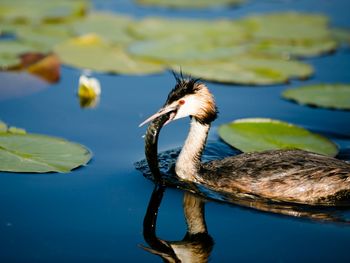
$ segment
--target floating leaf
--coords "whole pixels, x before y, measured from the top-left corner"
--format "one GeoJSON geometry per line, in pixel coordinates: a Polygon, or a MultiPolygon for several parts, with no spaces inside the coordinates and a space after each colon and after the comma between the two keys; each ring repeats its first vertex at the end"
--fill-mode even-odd
{"type": "Polygon", "coordinates": [[[33,172],[37,173],[54,172],[59,172],[66,173],[77,167],[87,164],[91,157],[91,152],[83,146],[79,144],[70,142],[63,139],[35,134],[28,134],[22,129],[12,127],[6,132],[0,132],[0,171],[17,172],[33,172]]]}
{"type": "Polygon", "coordinates": [[[60,63],[58,58],[56,54],[51,54],[47,56],[46,56],[40,60],[35,63],[32,64],[25,69],[30,73],[35,75],[45,80],[50,83],[54,83],[58,81],[60,78],[60,63]]]}
{"type": "Polygon", "coordinates": [[[127,44],[134,40],[132,36],[128,32],[128,28],[134,21],[131,17],[104,12],[92,12],[82,20],[77,21],[73,26],[73,30],[80,35],[84,35],[94,33],[102,37],[106,40],[116,43],[121,44],[127,44]]]}
{"type": "MultiPolygon", "coordinates": [[[[16,56],[12,59],[13,63],[6,67],[3,65],[2,69],[9,70],[13,69],[20,70],[25,70],[32,74],[33,74],[41,78],[50,83],[53,83],[58,81],[60,77],[60,64],[57,56],[53,54],[46,55],[41,53],[30,53],[32,52],[16,56]]],[[[2,62],[5,66],[6,60],[2,60],[0,55],[0,65],[2,62]]],[[[11,55],[8,56],[11,58],[11,55]]]]}
{"type": "Polygon", "coordinates": [[[48,1],[34,0],[1,0],[0,7],[0,20],[7,21],[24,23],[22,22],[36,23],[44,21],[51,22],[55,22],[74,17],[79,17],[85,14],[87,10],[88,6],[88,1],[84,0],[76,0],[72,1],[68,0],[52,0],[48,1]]]}
{"type": "Polygon", "coordinates": [[[200,64],[196,63],[190,64],[182,64],[180,69],[178,65],[173,66],[174,71],[181,71],[185,74],[190,75],[194,77],[216,82],[229,83],[243,84],[248,85],[266,85],[287,82],[287,77],[284,75],[274,71],[270,71],[266,70],[262,71],[256,71],[243,68],[238,65],[234,63],[226,62],[218,62],[214,63],[212,62],[209,64],[200,64]]]}
{"type": "Polygon", "coordinates": [[[218,130],[219,135],[225,142],[238,149],[244,152],[251,152],[278,149],[300,149],[325,155],[336,156],[338,152],[337,146],[332,142],[326,138],[318,134],[313,133],[301,127],[284,122],[276,120],[261,118],[251,118],[249,119],[245,119],[237,120],[231,123],[221,125],[218,130]]]}
{"type": "MultiPolygon", "coordinates": [[[[8,55],[4,54],[1,54],[1,51],[0,54],[0,70],[6,70],[17,67],[20,65],[21,61],[17,56],[8,55]]],[[[1,47],[1,43],[0,45],[1,47]]]]}
{"type": "Polygon", "coordinates": [[[241,20],[240,23],[244,25],[253,32],[254,38],[262,39],[275,40],[316,40],[329,39],[331,32],[328,27],[328,17],[324,15],[306,13],[288,12],[282,12],[278,13],[275,13],[251,16],[241,20]]]}
{"type": "Polygon", "coordinates": [[[331,33],[333,37],[338,43],[348,45],[349,47],[350,43],[350,29],[342,28],[333,28],[331,33]]]}
{"type": "Polygon", "coordinates": [[[220,47],[208,42],[206,42],[201,39],[191,40],[181,37],[174,38],[169,38],[157,40],[152,40],[136,42],[129,46],[128,51],[131,54],[139,57],[161,61],[167,64],[174,62],[177,62],[181,64],[187,61],[203,61],[220,59],[224,59],[243,52],[246,48],[243,46],[220,47]]]}
{"type": "Polygon", "coordinates": [[[28,25],[23,25],[17,28],[14,33],[15,33],[18,40],[19,41],[30,45],[36,49],[43,53],[52,51],[53,46],[61,42],[65,41],[73,36],[73,32],[70,28],[70,24],[66,23],[60,23],[58,24],[50,24],[28,25]]]}
{"type": "Polygon", "coordinates": [[[4,41],[0,41],[0,70],[7,70],[15,68],[20,66],[21,65],[21,61],[20,56],[29,52],[31,52],[36,49],[34,48],[30,45],[20,42],[12,40],[8,40],[4,41]]]}
{"type": "MultiPolygon", "coordinates": [[[[234,57],[229,61],[212,61],[208,63],[191,63],[181,64],[181,70],[184,73],[196,77],[212,81],[230,83],[249,85],[269,85],[287,82],[291,78],[305,78],[309,76],[314,72],[310,65],[298,61],[290,60],[285,60],[272,57],[268,58],[260,56],[246,54],[234,57]]],[[[172,70],[179,71],[180,67],[176,65],[174,65],[172,70]]]]}
{"type": "Polygon", "coordinates": [[[0,133],[7,132],[7,125],[3,122],[0,120],[0,133]]]}
{"type": "Polygon", "coordinates": [[[158,63],[132,57],[126,53],[122,47],[110,45],[100,37],[94,34],[91,34],[76,38],[58,45],[54,49],[59,56],[62,62],[65,64],[76,67],[89,69],[102,72],[118,73],[123,74],[143,74],[158,73],[164,70],[164,66],[158,63]]]}
{"type": "Polygon", "coordinates": [[[295,60],[290,59],[288,60],[282,59],[275,57],[261,55],[251,54],[242,54],[232,58],[233,62],[242,67],[262,73],[266,72],[266,75],[268,75],[268,72],[276,72],[276,74],[280,74],[285,75],[286,79],[295,78],[304,79],[308,77],[313,74],[313,68],[311,65],[295,60]]]}
{"type": "Polygon", "coordinates": [[[209,0],[180,0],[176,1],[170,0],[135,0],[138,4],[154,6],[159,6],[171,8],[206,8],[216,6],[222,6],[224,5],[229,6],[233,6],[238,5],[244,2],[246,0],[219,0],[215,1],[209,0]]]}
{"type": "Polygon", "coordinates": [[[211,60],[215,59],[226,58],[241,52],[247,48],[245,44],[244,48],[240,45],[247,41],[247,32],[240,26],[228,20],[218,20],[214,21],[198,20],[193,20],[187,19],[183,20],[175,19],[169,20],[157,18],[148,18],[131,26],[130,31],[135,35],[143,40],[131,44],[128,49],[128,52],[136,56],[163,61],[166,63],[175,61],[179,62],[195,60],[211,60]]]}
{"type": "Polygon", "coordinates": [[[327,53],[334,51],[338,47],[338,43],[332,39],[325,39],[319,40],[306,40],[297,42],[293,41],[286,41],[264,40],[252,45],[253,50],[261,53],[281,55],[283,57],[289,58],[290,56],[299,57],[310,57],[319,55],[327,53]]]}
{"type": "Polygon", "coordinates": [[[189,41],[196,41],[200,40],[221,45],[225,43],[228,45],[241,42],[247,39],[248,32],[247,32],[245,27],[231,20],[225,19],[214,20],[174,19],[167,19],[154,17],[150,17],[134,23],[129,26],[129,32],[138,39],[155,40],[170,38],[185,38],[189,41]]]}
{"type": "Polygon", "coordinates": [[[314,85],[304,86],[299,88],[289,89],[285,90],[282,94],[283,97],[297,102],[301,104],[305,104],[310,105],[327,108],[340,109],[350,110],[350,85],[342,84],[318,84],[314,85]]]}
{"type": "Polygon", "coordinates": [[[12,126],[8,128],[7,132],[13,134],[19,134],[23,135],[26,134],[26,130],[22,129],[23,128],[19,128],[12,126]]]}

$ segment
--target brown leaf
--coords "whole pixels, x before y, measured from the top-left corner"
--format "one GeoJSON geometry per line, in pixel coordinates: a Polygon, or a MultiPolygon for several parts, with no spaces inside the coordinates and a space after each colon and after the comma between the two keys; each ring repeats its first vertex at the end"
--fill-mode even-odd
{"type": "MultiPolygon", "coordinates": [[[[50,55],[45,56],[31,64],[27,67],[27,71],[30,73],[35,75],[45,80],[50,83],[54,83],[60,80],[60,62],[58,56],[54,54],[48,54],[50,55]]],[[[41,56],[37,57],[38,58],[41,56]]]]}
{"type": "Polygon", "coordinates": [[[37,53],[32,52],[24,54],[23,53],[20,57],[21,61],[21,69],[25,69],[33,64],[37,63],[38,62],[44,58],[45,58],[46,55],[42,53],[37,53]]]}

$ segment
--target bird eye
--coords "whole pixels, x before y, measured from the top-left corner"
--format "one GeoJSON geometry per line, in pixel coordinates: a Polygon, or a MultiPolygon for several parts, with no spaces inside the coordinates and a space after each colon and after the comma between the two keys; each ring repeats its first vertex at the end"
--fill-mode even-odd
{"type": "Polygon", "coordinates": [[[179,100],[178,104],[179,103],[181,105],[185,104],[185,100],[179,100]]]}

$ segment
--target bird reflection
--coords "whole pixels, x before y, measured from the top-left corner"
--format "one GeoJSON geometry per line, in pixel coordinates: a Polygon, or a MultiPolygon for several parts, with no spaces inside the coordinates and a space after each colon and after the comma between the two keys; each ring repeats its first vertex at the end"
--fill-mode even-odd
{"type": "Polygon", "coordinates": [[[165,186],[155,185],[147,210],[144,220],[143,227],[143,231],[144,239],[150,247],[146,247],[142,246],[143,249],[161,257],[166,262],[194,262],[198,263],[203,262],[208,262],[208,260],[214,244],[213,240],[208,233],[204,213],[204,200],[201,198],[191,193],[187,192],[184,193],[183,204],[184,213],[187,226],[187,230],[183,239],[178,241],[168,241],[158,238],[156,234],[156,229],[158,210],[165,190],[165,186]]]}
{"type": "MultiPolygon", "coordinates": [[[[209,235],[205,219],[205,204],[206,200],[197,194],[184,191],[183,206],[184,214],[187,226],[186,234],[182,240],[176,241],[170,241],[164,240],[158,237],[156,232],[158,212],[166,187],[165,185],[155,184],[144,219],[143,226],[143,235],[145,240],[149,247],[141,246],[145,250],[162,258],[164,262],[208,262],[214,243],[213,238],[209,235]]],[[[235,203],[243,206],[257,209],[261,211],[276,213],[282,215],[292,216],[325,223],[328,222],[350,226],[350,221],[338,214],[339,210],[319,208],[315,207],[311,208],[307,207],[284,204],[275,204],[264,202],[260,200],[256,201],[242,201],[241,199],[239,203],[236,199],[235,203]]]]}

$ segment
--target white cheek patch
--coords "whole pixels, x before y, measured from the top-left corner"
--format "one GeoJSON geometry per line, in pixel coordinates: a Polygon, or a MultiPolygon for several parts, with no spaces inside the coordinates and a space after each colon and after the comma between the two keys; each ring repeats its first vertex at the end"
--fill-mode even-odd
{"type": "Polygon", "coordinates": [[[177,114],[175,118],[173,119],[178,119],[190,116],[191,115],[196,115],[200,109],[201,107],[201,102],[197,99],[196,99],[194,95],[190,95],[185,97],[181,100],[183,100],[186,102],[182,105],[181,105],[177,112],[177,114]]]}

